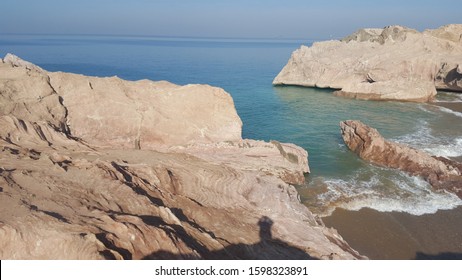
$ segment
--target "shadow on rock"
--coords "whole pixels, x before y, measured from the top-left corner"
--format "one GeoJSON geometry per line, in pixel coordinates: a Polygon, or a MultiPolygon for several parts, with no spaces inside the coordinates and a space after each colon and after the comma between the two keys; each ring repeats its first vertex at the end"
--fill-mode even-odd
{"type": "MultiPolygon", "coordinates": [[[[256,259],[263,259],[298,260],[315,259],[303,250],[292,246],[282,240],[273,238],[272,236],[271,229],[274,223],[269,217],[264,216],[258,221],[260,240],[258,243],[252,244],[232,244],[220,250],[201,252],[200,257],[202,259],[220,260],[239,259],[249,260],[256,259]]],[[[198,255],[189,255],[177,254],[166,251],[157,251],[143,258],[147,260],[152,259],[198,259],[198,255]]]]}

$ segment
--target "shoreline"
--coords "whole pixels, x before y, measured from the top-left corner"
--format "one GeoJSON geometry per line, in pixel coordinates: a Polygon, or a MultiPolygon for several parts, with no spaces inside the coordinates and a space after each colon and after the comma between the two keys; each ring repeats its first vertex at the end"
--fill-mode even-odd
{"type": "MultiPolygon", "coordinates": [[[[447,260],[453,259],[462,260],[462,206],[450,210],[440,210],[433,214],[427,214],[418,216],[402,212],[382,212],[369,208],[365,208],[355,211],[338,208],[330,215],[322,218],[326,226],[336,229],[339,233],[355,250],[371,259],[388,260],[428,259],[447,260]]],[[[440,101],[430,103],[462,114],[462,102],[453,102],[440,101]]],[[[462,157],[451,158],[462,163],[462,157]]]]}
{"type": "MultiPolygon", "coordinates": [[[[452,102],[440,101],[436,101],[438,102],[434,102],[431,104],[445,108],[446,108],[455,112],[462,113],[462,102],[452,102]]],[[[459,157],[451,157],[450,159],[454,160],[458,162],[462,162],[462,156],[457,156],[459,157]]],[[[462,93],[460,93],[461,95],[462,97],[462,93]]]]}
{"type": "Polygon", "coordinates": [[[435,213],[416,216],[407,213],[395,212],[381,212],[368,208],[364,208],[358,211],[351,211],[338,208],[329,216],[321,218],[325,225],[336,229],[339,233],[355,250],[371,259],[388,260],[425,259],[462,259],[462,206],[449,210],[441,210],[435,213]]]}
{"type": "Polygon", "coordinates": [[[462,113],[462,102],[451,102],[440,101],[436,102],[433,102],[432,104],[449,109],[456,112],[462,113]]]}

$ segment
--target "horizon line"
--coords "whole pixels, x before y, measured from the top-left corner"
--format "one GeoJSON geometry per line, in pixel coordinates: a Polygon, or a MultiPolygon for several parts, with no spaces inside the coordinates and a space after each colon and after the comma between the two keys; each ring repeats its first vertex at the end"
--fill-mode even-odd
{"type": "Polygon", "coordinates": [[[332,36],[328,36],[315,38],[291,37],[284,37],[280,36],[268,37],[252,37],[244,36],[246,37],[228,36],[205,36],[183,35],[171,35],[137,34],[126,34],[92,33],[24,33],[0,32],[0,35],[8,35],[31,36],[86,36],[95,37],[99,36],[104,37],[121,37],[144,38],[178,38],[201,39],[226,39],[231,40],[235,39],[246,40],[285,40],[314,41],[335,40],[340,39],[332,36]]]}

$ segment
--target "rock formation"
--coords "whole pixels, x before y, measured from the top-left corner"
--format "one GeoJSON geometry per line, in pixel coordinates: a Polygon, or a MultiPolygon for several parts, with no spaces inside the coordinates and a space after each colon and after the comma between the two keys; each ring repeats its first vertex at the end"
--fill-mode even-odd
{"type": "Polygon", "coordinates": [[[314,43],[312,47],[303,46],[294,52],[286,65],[273,81],[273,85],[294,85],[337,89],[336,95],[361,99],[384,100],[397,100],[426,102],[431,100],[436,94],[436,90],[462,91],[462,24],[457,25],[447,25],[435,30],[427,30],[421,33],[415,30],[399,26],[391,26],[380,29],[363,29],[339,41],[335,40],[314,43]]]}
{"type": "Polygon", "coordinates": [[[231,97],[221,89],[203,85],[178,86],[167,82],[136,81],[130,82],[115,78],[99,78],[63,73],[51,73],[11,55],[7,55],[0,63],[0,259],[201,259],[306,259],[310,258],[333,259],[362,258],[332,229],[326,228],[299,200],[294,184],[304,183],[304,172],[309,172],[306,151],[292,144],[241,139],[241,121],[236,112],[231,97]]]}
{"type": "Polygon", "coordinates": [[[462,164],[445,158],[432,156],[428,154],[405,145],[388,141],[383,138],[376,129],[367,126],[359,121],[348,120],[340,123],[341,133],[345,143],[349,148],[363,159],[378,165],[393,168],[399,169],[415,176],[421,176],[431,184],[435,189],[443,189],[455,193],[462,199],[462,164]]]}

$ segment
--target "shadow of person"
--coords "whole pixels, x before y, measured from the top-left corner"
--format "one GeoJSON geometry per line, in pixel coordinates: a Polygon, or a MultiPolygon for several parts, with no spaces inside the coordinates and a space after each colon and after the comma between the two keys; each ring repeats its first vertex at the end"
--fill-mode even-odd
{"type": "MultiPolygon", "coordinates": [[[[229,245],[220,250],[202,251],[200,255],[176,254],[166,251],[156,251],[142,259],[196,259],[198,258],[216,260],[230,260],[234,259],[255,260],[298,260],[315,259],[302,249],[293,246],[282,240],[273,238],[272,233],[272,228],[274,224],[273,220],[266,216],[262,216],[258,221],[260,242],[252,244],[247,244],[241,243],[229,245]]],[[[194,244],[187,244],[190,246],[194,244]]]]}
{"type": "Polygon", "coordinates": [[[272,235],[271,230],[273,223],[273,222],[269,217],[265,216],[262,216],[258,222],[258,226],[260,227],[259,234],[261,243],[262,242],[270,240],[272,240],[272,235]]]}

